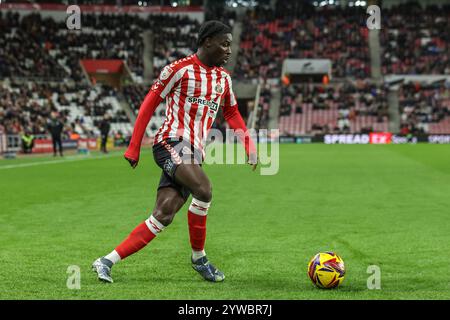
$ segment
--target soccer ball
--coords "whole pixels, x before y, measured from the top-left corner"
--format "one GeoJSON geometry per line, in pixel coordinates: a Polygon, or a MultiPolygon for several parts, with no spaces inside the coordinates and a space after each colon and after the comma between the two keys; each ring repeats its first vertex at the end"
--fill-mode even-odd
{"type": "Polygon", "coordinates": [[[310,261],[308,265],[308,276],[317,287],[329,289],[338,287],[342,283],[344,279],[345,273],[345,267],[342,258],[333,252],[320,252],[313,257],[310,261]]]}

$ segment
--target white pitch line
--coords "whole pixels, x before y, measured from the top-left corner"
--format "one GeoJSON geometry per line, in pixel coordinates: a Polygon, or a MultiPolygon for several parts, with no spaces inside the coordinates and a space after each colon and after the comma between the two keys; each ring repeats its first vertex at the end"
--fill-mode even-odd
{"type": "Polygon", "coordinates": [[[0,170],[3,169],[10,169],[26,167],[42,165],[51,164],[55,164],[62,163],[79,161],[86,160],[102,159],[119,156],[122,154],[118,153],[120,154],[113,154],[97,156],[68,156],[63,159],[59,160],[53,160],[37,162],[19,164],[0,166],[0,170]]]}

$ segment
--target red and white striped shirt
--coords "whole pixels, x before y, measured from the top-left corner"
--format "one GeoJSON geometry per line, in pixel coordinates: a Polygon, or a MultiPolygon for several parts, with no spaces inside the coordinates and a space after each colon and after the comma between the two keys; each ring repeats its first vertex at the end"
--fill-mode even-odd
{"type": "Polygon", "coordinates": [[[203,64],[195,54],[170,64],[165,67],[151,89],[160,95],[161,99],[166,99],[166,118],[163,124],[159,129],[155,137],[154,144],[158,143],[168,138],[182,139],[191,143],[197,150],[202,150],[209,131],[216,117],[219,107],[223,100],[224,108],[237,108],[237,103],[232,88],[231,77],[223,67],[209,67],[203,64]]]}
{"type": "Polygon", "coordinates": [[[126,158],[138,160],[141,143],[146,127],[157,106],[166,98],[166,119],[155,136],[154,145],[166,139],[182,139],[189,142],[204,154],[204,145],[209,131],[215,119],[220,105],[222,104],[224,117],[232,129],[239,129],[246,133],[240,137],[244,144],[247,155],[257,152],[253,142],[249,136],[245,124],[238,110],[236,99],[232,89],[232,82],[229,74],[223,67],[208,67],[199,60],[196,53],[164,67],[159,76],[150,89],[140,108],[129,147],[125,153],[126,158]]]}

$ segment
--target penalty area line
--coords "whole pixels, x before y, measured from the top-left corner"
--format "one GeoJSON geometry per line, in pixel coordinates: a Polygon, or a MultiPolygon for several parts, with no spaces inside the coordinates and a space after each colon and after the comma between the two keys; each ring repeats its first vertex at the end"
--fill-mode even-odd
{"type": "Polygon", "coordinates": [[[68,156],[63,159],[57,160],[52,160],[36,162],[28,163],[16,164],[10,165],[0,166],[0,170],[5,169],[10,169],[27,167],[43,165],[52,164],[56,164],[63,163],[80,161],[87,160],[92,160],[109,158],[116,157],[121,155],[121,153],[116,153],[118,154],[114,154],[95,156],[68,156]]]}

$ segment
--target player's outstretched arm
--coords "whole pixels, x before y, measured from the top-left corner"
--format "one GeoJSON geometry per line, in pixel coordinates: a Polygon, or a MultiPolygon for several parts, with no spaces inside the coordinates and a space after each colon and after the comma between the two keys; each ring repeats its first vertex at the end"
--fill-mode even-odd
{"type": "Polygon", "coordinates": [[[223,110],[224,118],[232,129],[236,132],[244,146],[248,159],[247,163],[251,165],[254,172],[258,164],[258,160],[256,148],[254,143],[250,136],[243,119],[239,111],[237,106],[229,107],[231,106],[224,106],[223,110]]]}
{"type": "Polygon", "coordinates": [[[141,143],[147,126],[154,112],[162,100],[159,94],[151,90],[150,90],[141,105],[138,114],[130,143],[124,155],[125,159],[129,162],[132,168],[134,168],[138,165],[140,152],[141,143]]]}

